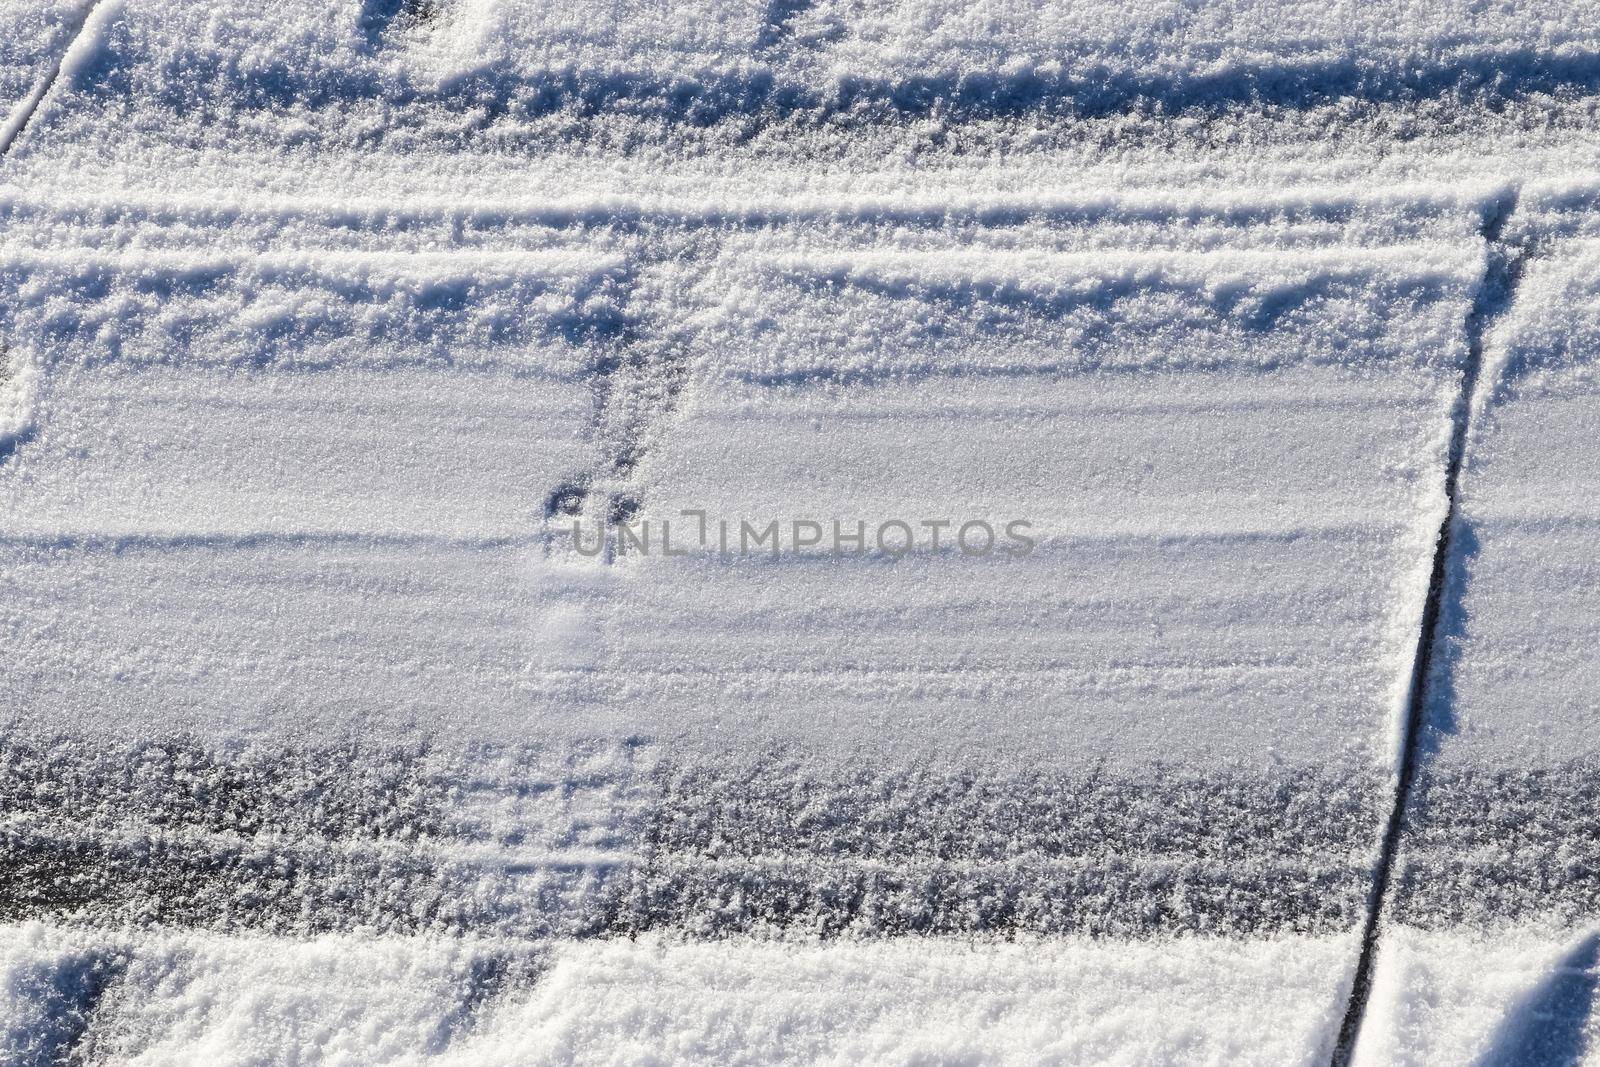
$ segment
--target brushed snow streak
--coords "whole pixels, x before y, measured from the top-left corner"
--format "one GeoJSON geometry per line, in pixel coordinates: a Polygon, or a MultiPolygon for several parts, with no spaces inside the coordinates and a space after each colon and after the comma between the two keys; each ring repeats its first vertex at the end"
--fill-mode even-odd
{"type": "Polygon", "coordinates": [[[1451,412],[1452,423],[1445,470],[1446,513],[1436,537],[1428,587],[1413,661],[1392,806],[1384,830],[1363,928],[1362,945],[1346,1010],[1331,1060],[1333,1067],[1349,1067],[1371,992],[1374,965],[1383,925],[1393,904],[1391,890],[1395,859],[1407,820],[1407,812],[1418,765],[1420,733],[1429,697],[1429,684],[1447,587],[1453,586],[1449,567],[1462,537],[1459,515],[1460,475],[1468,444],[1487,337],[1494,324],[1511,309],[1526,262],[1527,250],[1502,238],[1507,223],[1516,210],[1518,193],[1512,189],[1487,205],[1481,230],[1487,248],[1484,274],[1465,325],[1468,352],[1460,389],[1451,412]]]}

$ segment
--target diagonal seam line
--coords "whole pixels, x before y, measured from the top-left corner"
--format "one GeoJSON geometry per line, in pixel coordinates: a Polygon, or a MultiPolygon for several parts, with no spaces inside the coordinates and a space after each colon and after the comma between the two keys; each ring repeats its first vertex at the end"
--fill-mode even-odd
{"type": "Polygon", "coordinates": [[[48,70],[0,128],[0,159],[6,155],[27,128],[58,79],[65,59],[79,42],[90,17],[99,5],[100,0],[89,0],[78,7],[61,36],[64,42],[59,49],[55,49],[48,70]]]}
{"type": "Polygon", "coordinates": [[[1390,907],[1393,868],[1417,768],[1420,730],[1425,716],[1429,680],[1439,631],[1449,564],[1454,552],[1458,520],[1460,476],[1466,453],[1476,393],[1483,367],[1486,338],[1491,327],[1511,308],[1527,260],[1525,248],[1508,248],[1502,238],[1505,225],[1516,211],[1519,193],[1513,188],[1488,205],[1479,233],[1488,246],[1486,267],[1465,324],[1469,351],[1459,392],[1451,412],[1452,422],[1445,476],[1446,512],[1435,540],[1430,576],[1412,665],[1393,804],[1388,815],[1365,915],[1356,972],[1330,1062],[1331,1067],[1350,1067],[1371,992],[1377,949],[1384,919],[1390,907]]]}
{"type": "MultiPolygon", "coordinates": [[[[4,159],[30,123],[60,76],[63,66],[82,40],[90,20],[100,6],[101,0],[81,0],[80,5],[64,24],[59,48],[53,48],[49,68],[25,99],[18,104],[0,127],[0,162],[4,159]]],[[[10,429],[0,433],[0,463],[5,462],[30,433],[28,417],[24,417],[20,429],[10,429]]],[[[0,388],[4,387],[11,374],[12,369],[5,346],[0,342],[0,388]]]]}

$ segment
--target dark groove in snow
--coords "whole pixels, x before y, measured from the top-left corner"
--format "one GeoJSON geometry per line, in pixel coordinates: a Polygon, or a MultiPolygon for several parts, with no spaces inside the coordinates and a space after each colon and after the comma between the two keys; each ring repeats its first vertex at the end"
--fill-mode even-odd
{"type": "Polygon", "coordinates": [[[1526,262],[1526,248],[1506,245],[1501,236],[1516,208],[1518,192],[1512,189],[1487,206],[1481,232],[1487,246],[1487,260],[1482,281],[1465,322],[1468,350],[1461,388],[1451,412],[1452,422],[1445,475],[1446,513],[1437,536],[1412,669],[1393,805],[1388,815],[1365,918],[1357,968],[1331,1061],[1333,1067],[1349,1067],[1371,992],[1374,967],[1384,919],[1390,908],[1393,870],[1418,763],[1418,738],[1427,702],[1429,677],[1438,635],[1449,566],[1458,538],[1459,481],[1468,441],[1473,403],[1482,369],[1486,336],[1495,322],[1511,308],[1526,262]]]}

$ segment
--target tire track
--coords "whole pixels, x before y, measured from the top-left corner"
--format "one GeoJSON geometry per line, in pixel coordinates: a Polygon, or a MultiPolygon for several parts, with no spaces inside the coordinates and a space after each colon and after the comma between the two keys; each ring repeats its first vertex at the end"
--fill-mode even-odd
{"type": "MultiPolygon", "coordinates": [[[[1028,770],[981,761],[951,767],[848,759],[821,769],[807,751],[774,749],[755,756],[730,747],[682,760],[631,745],[517,746],[460,751],[332,745],[216,751],[197,739],[135,742],[0,737],[0,920],[110,929],[180,928],[293,937],[346,933],[594,940],[656,932],[694,940],[735,936],[882,939],[909,935],[1170,937],[1337,933],[1356,923],[1366,902],[1368,828],[1388,801],[1387,784],[1374,769],[1349,764],[1284,771],[1118,773],[1096,768],[1028,770]]],[[[501,989],[535,980],[540,960],[518,958],[465,975],[462,1005],[438,1039],[448,1044],[501,989]]]]}

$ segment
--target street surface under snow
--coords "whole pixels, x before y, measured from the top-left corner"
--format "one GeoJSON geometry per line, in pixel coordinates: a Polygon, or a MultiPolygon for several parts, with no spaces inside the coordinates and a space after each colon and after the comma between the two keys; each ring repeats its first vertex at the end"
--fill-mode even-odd
{"type": "Polygon", "coordinates": [[[992,2],[864,0],[339,0],[0,2],[0,885],[0,1059],[21,1064],[1600,1063],[1600,734],[1592,727],[1600,667],[1600,7],[1593,3],[992,2]],[[724,551],[719,527],[776,523],[771,550],[724,551]],[[625,538],[667,525],[686,554],[637,549],[625,538]],[[994,529],[993,551],[964,552],[955,534],[974,520],[994,529]]]}

